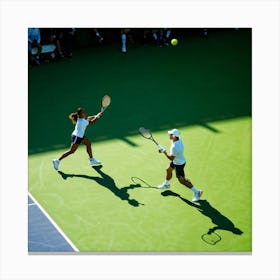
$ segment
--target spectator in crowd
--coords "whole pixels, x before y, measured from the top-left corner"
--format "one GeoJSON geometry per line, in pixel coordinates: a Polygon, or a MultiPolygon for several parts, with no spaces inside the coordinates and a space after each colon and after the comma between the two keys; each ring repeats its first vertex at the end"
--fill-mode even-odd
{"type": "Polygon", "coordinates": [[[95,35],[97,38],[99,43],[101,44],[102,43],[104,39],[99,32],[97,28],[94,28],[93,30],[95,35]]]}
{"type": "Polygon", "coordinates": [[[128,52],[127,51],[127,38],[129,39],[130,43],[134,45],[135,43],[134,39],[133,38],[131,33],[131,29],[125,28],[127,29],[121,29],[121,51],[124,53],[128,52]]]}
{"type": "Polygon", "coordinates": [[[208,28],[203,28],[203,37],[204,39],[208,39],[208,28]]]}
{"type": "Polygon", "coordinates": [[[28,28],[28,54],[29,60],[30,62],[34,61],[37,65],[40,65],[40,55],[42,50],[41,39],[40,29],[38,28],[28,28]],[[33,58],[32,52],[32,48],[37,48],[37,53],[33,58]]]}
{"type": "Polygon", "coordinates": [[[169,42],[171,38],[171,29],[169,28],[163,28],[163,41],[164,45],[168,46],[169,44],[169,42]]]}
{"type": "Polygon", "coordinates": [[[74,42],[75,36],[76,28],[64,28],[62,29],[63,35],[63,47],[62,47],[66,55],[66,56],[71,58],[73,55],[74,42]]]}
{"type": "MultiPolygon", "coordinates": [[[[56,28],[41,28],[41,40],[43,45],[45,45],[54,44],[56,47],[56,57],[59,58],[57,59],[65,57],[62,51],[61,42],[63,39],[63,34],[62,29],[56,28]]],[[[52,54],[52,58],[54,58],[55,54],[53,52],[52,54]]]]}
{"type": "Polygon", "coordinates": [[[169,42],[171,33],[171,29],[166,28],[163,28],[159,29],[153,29],[152,32],[152,36],[158,46],[169,45],[169,42]]]}

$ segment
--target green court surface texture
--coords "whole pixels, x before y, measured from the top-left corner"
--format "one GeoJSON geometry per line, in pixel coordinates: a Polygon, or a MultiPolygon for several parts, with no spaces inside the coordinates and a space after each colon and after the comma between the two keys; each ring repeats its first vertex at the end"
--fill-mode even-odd
{"type": "Polygon", "coordinates": [[[119,44],[114,43],[99,47],[93,47],[75,50],[73,58],[29,69],[28,94],[28,134],[29,140],[28,169],[28,190],[73,243],[82,252],[252,252],[252,239],[251,206],[252,202],[251,157],[251,98],[251,29],[222,29],[211,32],[208,41],[195,34],[182,37],[177,29],[179,45],[161,48],[151,45],[145,47],[138,43],[125,54],[121,53],[119,44]],[[192,203],[193,192],[180,184],[174,175],[171,181],[171,189],[159,190],[155,187],[163,182],[169,161],[164,155],[159,153],[154,143],[140,136],[138,130],[141,125],[151,129],[156,140],[168,150],[170,145],[167,129],[179,128],[184,143],[187,162],[185,173],[195,186],[204,192],[200,202],[192,203]],[[58,173],[52,166],[52,159],[57,158],[69,148],[73,125],[67,116],[79,106],[85,107],[89,114],[96,114],[100,109],[100,99],[106,92],[112,96],[112,103],[98,122],[87,128],[86,134],[92,142],[93,155],[102,162],[102,168],[89,167],[85,146],[80,146],[76,153],[63,160],[58,173]]]}

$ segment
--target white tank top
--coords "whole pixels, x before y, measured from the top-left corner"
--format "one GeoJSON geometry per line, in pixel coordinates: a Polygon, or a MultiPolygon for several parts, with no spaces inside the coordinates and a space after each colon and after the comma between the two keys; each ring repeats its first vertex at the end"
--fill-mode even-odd
{"type": "Polygon", "coordinates": [[[87,120],[83,118],[78,118],[75,127],[74,131],[71,133],[74,135],[81,138],[84,137],[85,132],[86,128],[87,127],[89,123],[88,120],[87,120]]]}

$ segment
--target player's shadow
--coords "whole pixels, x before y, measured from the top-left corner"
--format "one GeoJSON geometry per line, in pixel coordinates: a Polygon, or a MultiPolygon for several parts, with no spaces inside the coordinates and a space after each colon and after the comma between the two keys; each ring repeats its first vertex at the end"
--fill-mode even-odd
{"type": "Polygon", "coordinates": [[[211,221],[216,225],[208,230],[208,234],[210,234],[216,231],[217,230],[224,230],[229,231],[235,234],[240,235],[244,232],[237,228],[231,220],[218,211],[218,210],[211,206],[211,204],[206,200],[199,200],[197,204],[190,201],[182,197],[178,194],[172,191],[168,190],[165,191],[161,193],[161,195],[166,196],[173,196],[177,197],[190,206],[197,208],[198,211],[202,214],[206,216],[211,219],[211,221]]]}
{"type": "Polygon", "coordinates": [[[130,205],[134,207],[138,207],[140,205],[145,205],[134,199],[130,198],[129,193],[128,195],[128,190],[141,187],[141,185],[137,184],[132,184],[126,187],[118,188],[115,183],[114,179],[107,174],[105,173],[101,170],[102,166],[96,166],[98,167],[93,167],[101,177],[96,176],[92,176],[80,174],[67,174],[61,171],[58,171],[62,178],[66,180],[68,178],[77,177],[92,180],[96,182],[100,185],[106,188],[112,192],[113,194],[122,200],[126,200],[130,205]]]}

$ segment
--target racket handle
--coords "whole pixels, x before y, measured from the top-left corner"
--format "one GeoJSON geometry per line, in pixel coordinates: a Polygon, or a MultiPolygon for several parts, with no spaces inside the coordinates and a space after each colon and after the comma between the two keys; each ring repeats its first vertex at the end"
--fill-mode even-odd
{"type": "Polygon", "coordinates": [[[159,144],[158,143],[158,148],[161,153],[164,153],[166,151],[164,147],[163,147],[159,144]]]}
{"type": "Polygon", "coordinates": [[[100,119],[99,118],[101,117],[102,113],[102,111],[100,112],[96,115],[96,118],[100,119]]]}

